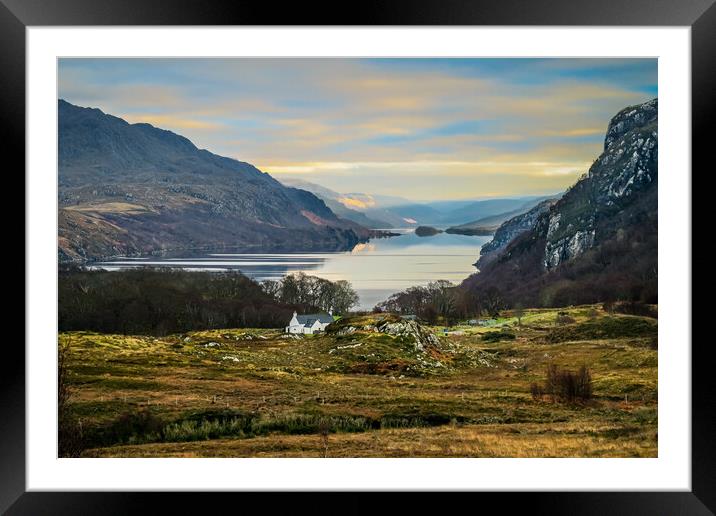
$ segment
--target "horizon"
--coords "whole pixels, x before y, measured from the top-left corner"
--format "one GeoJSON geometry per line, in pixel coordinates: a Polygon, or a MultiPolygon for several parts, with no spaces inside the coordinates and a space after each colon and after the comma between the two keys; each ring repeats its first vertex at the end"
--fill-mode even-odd
{"type": "MultiPolygon", "coordinates": [[[[465,197],[458,197],[439,199],[415,198],[410,198],[406,196],[395,196],[416,204],[435,204],[453,202],[462,202],[464,203],[507,199],[528,200],[534,198],[563,195],[564,190],[559,191],[550,191],[542,193],[532,194],[525,194],[486,196],[476,197],[471,196],[465,197]]],[[[382,196],[383,194],[379,192],[363,191],[343,191],[330,189],[345,196],[356,195],[382,196]]],[[[283,179],[301,179],[291,175],[283,174],[269,174],[283,184],[283,179]]],[[[318,184],[311,181],[305,181],[309,183],[318,184]]],[[[393,197],[387,195],[385,197],[393,197]]]]}
{"type": "Polygon", "coordinates": [[[189,59],[61,58],[58,65],[58,97],[77,105],[93,107],[132,123],[147,123],[189,138],[197,147],[251,164],[279,179],[289,177],[311,182],[343,194],[358,193],[404,197],[412,202],[463,201],[556,195],[574,183],[600,154],[609,119],[622,109],[657,97],[657,59],[556,59],[471,59],[269,58],[189,59]]]}

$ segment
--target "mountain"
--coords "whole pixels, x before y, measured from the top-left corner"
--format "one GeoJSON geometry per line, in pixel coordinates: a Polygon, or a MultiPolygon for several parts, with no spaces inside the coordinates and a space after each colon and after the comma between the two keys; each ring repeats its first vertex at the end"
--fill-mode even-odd
{"type": "Polygon", "coordinates": [[[390,211],[402,218],[408,220],[413,220],[420,224],[437,223],[441,220],[443,214],[439,211],[424,204],[419,204],[415,203],[411,204],[391,207],[390,211]]]}
{"type": "Polygon", "coordinates": [[[542,196],[540,197],[514,198],[500,198],[475,201],[452,210],[445,212],[442,216],[442,220],[443,224],[461,225],[469,221],[476,222],[481,219],[485,219],[491,217],[503,217],[503,221],[510,217],[524,212],[530,209],[549,196],[542,196]]]}
{"type": "Polygon", "coordinates": [[[417,225],[417,221],[409,217],[403,217],[398,208],[409,205],[415,205],[414,201],[395,196],[360,193],[339,193],[317,184],[285,175],[278,178],[286,186],[296,187],[312,192],[324,201],[340,217],[354,221],[366,227],[383,229],[413,227],[417,225]]]}
{"type": "Polygon", "coordinates": [[[640,105],[627,107],[612,118],[608,125],[603,151],[584,176],[556,202],[529,221],[530,229],[520,232],[506,244],[502,237],[487,245],[488,259],[477,261],[480,272],[465,280],[463,288],[476,292],[499,291],[507,304],[521,303],[525,305],[559,306],[617,299],[638,300],[651,303],[657,301],[658,180],[658,99],[640,105]]]}
{"type": "Polygon", "coordinates": [[[283,176],[278,179],[281,183],[287,186],[301,189],[312,193],[324,201],[327,206],[339,217],[355,222],[367,228],[391,228],[395,226],[383,220],[369,218],[365,213],[351,208],[345,205],[346,200],[346,196],[320,185],[300,179],[283,176]]]}
{"type": "Polygon", "coordinates": [[[318,197],[304,190],[286,187],[269,175],[249,164],[199,149],[185,137],[144,123],[132,124],[96,109],[80,107],[58,100],[59,172],[58,254],[61,261],[86,261],[118,255],[154,253],[169,250],[230,248],[246,246],[275,247],[286,250],[320,249],[329,250],[343,249],[365,240],[375,233],[354,222],[340,218],[318,197]]]}
{"type": "MultiPolygon", "coordinates": [[[[496,215],[488,216],[469,223],[463,224],[446,229],[447,233],[471,235],[478,235],[482,236],[496,234],[491,242],[501,242],[505,245],[510,241],[519,233],[532,227],[537,215],[540,214],[557,200],[557,197],[541,201],[535,207],[527,208],[532,205],[532,202],[527,203],[518,209],[496,215]]],[[[481,247],[481,257],[483,257],[485,252],[486,246],[481,247]]]]}
{"type": "Polygon", "coordinates": [[[343,194],[345,202],[351,203],[355,203],[358,205],[363,205],[367,208],[391,208],[397,206],[401,206],[414,203],[415,202],[399,196],[380,194],[370,194],[353,192],[343,194]]]}
{"type": "MultiPolygon", "coordinates": [[[[517,237],[523,233],[532,229],[541,215],[547,212],[557,201],[556,197],[541,202],[528,211],[511,218],[498,226],[494,233],[493,239],[489,242],[483,245],[480,250],[480,257],[476,265],[479,268],[483,267],[499,254],[505,247],[517,237]]],[[[494,218],[483,219],[483,227],[494,218]]]]}
{"type": "Polygon", "coordinates": [[[420,224],[457,227],[464,226],[491,226],[494,230],[501,223],[516,215],[526,212],[547,197],[510,198],[503,198],[467,201],[440,201],[424,203],[415,203],[393,207],[389,210],[402,217],[414,220],[420,224]]]}
{"type": "Polygon", "coordinates": [[[503,222],[514,216],[525,213],[548,196],[534,196],[515,198],[505,198],[478,200],[449,200],[418,202],[399,197],[361,193],[340,193],[320,185],[290,176],[278,176],[279,181],[288,186],[310,191],[323,200],[329,208],[340,217],[353,221],[370,228],[391,228],[414,227],[420,225],[453,226],[460,229],[451,232],[460,233],[467,227],[467,234],[473,234],[473,225],[481,230],[479,234],[490,235],[503,222]],[[467,220],[474,221],[463,224],[467,220]]]}

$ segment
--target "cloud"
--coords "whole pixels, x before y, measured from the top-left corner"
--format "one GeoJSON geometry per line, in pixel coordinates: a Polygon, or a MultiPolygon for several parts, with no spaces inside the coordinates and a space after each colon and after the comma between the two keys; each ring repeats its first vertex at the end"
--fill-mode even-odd
{"type": "Polygon", "coordinates": [[[187,129],[210,130],[219,130],[225,128],[225,125],[217,122],[205,121],[199,119],[185,118],[169,115],[141,114],[132,114],[124,117],[127,122],[134,123],[147,123],[159,127],[171,129],[187,129]]]}
{"type": "Polygon", "coordinates": [[[224,58],[220,59],[61,59],[59,65],[59,96],[71,102],[98,108],[132,122],[144,121],[185,135],[201,148],[253,163],[271,174],[297,174],[339,191],[365,191],[375,193],[399,193],[405,197],[484,196],[487,192],[525,193],[566,188],[587,168],[601,150],[608,120],[622,108],[656,96],[656,59],[446,59],[224,58]]]}

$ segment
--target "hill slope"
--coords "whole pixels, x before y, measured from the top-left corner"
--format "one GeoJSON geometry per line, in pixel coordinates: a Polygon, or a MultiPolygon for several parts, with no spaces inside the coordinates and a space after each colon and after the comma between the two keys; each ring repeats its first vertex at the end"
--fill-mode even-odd
{"type": "Polygon", "coordinates": [[[481,247],[480,252],[480,257],[476,265],[478,268],[483,267],[493,259],[511,242],[522,233],[531,229],[534,227],[540,215],[546,212],[556,203],[557,199],[553,198],[542,201],[536,206],[526,212],[513,217],[501,223],[494,232],[493,239],[481,247]]]}
{"type": "Polygon", "coordinates": [[[59,229],[58,250],[60,261],[83,261],[118,255],[150,253],[164,250],[253,246],[279,246],[286,250],[317,248],[324,250],[345,248],[369,237],[372,232],[358,224],[339,218],[317,196],[303,190],[287,187],[249,164],[200,150],[184,137],[143,123],[132,124],[96,109],[83,108],[59,100],[59,229]]]}
{"type": "Polygon", "coordinates": [[[326,205],[338,216],[344,219],[350,220],[368,228],[389,228],[393,227],[390,223],[377,219],[373,219],[369,217],[363,212],[348,207],[342,202],[346,202],[344,195],[327,188],[311,182],[289,177],[280,177],[279,181],[286,186],[309,191],[325,202],[326,205]]]}
{"type": "Polygon", "coordinates": [[[486,263],[477,262],[482,271],[464,281],[463,287],[478,292],[494,287],[500,291],[506,302],[540,305],[564,305],[616,299],[629,299],[657,302],[657,266],[658,100],[654,99],[641,105],[628,107],[618,113],[609,123],[603,151],[587,173],[547,211],[538,216],[532,229],[519,234],[486,263]]]}

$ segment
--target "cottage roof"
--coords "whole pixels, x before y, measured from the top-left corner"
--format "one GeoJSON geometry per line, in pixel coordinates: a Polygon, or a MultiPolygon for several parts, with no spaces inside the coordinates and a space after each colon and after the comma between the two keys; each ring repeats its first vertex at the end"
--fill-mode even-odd
{"type": "Polygon", "coordinates": [[[333,317],[324,313],[320,314],[311,314],[297,315],[296,317],[299,324],[302,324],[310,327],[317,319],[321,324],[333,323],[333,317]]]}

